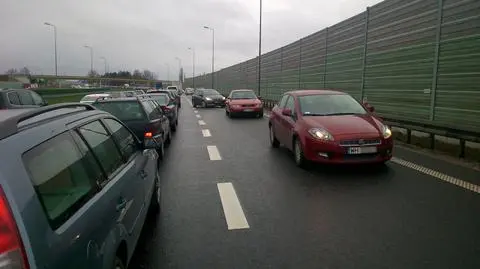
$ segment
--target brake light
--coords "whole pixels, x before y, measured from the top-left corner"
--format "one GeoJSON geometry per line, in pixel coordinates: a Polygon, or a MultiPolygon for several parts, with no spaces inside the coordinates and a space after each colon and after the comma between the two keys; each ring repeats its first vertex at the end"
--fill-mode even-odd
{"type": "Polygon", "coordinates": [[[4,191],[0,186],[0,268],[11,268],[28,269],[29,267],[28,262],[23,244],[14,218],[12,213],[10,209],[4,191]]]}
{"type": "Polygon", "coordinates": [[[169,112],[170,110],[171,109],[167,106],[162,106],[162,108],[165,112],[169,112]]]}
{"type": "Polygon", "coordinates": [[[152,132],[145,132],[144,137],[149,138],[153,137],[153,136],[152,132]]]}

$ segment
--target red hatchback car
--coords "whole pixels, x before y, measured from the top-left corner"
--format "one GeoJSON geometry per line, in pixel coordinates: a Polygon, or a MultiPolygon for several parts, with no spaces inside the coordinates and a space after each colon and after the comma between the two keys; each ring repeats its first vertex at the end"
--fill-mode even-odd
{"type": "Polygon", "coordinates": [[[226,100],[226,104],[225,108],[227,116],[232,117],[236,115],[254,115],[258,117],[263,118],[263,106],[262,101],[258,98],[253,90],[233,90],[229,95],[226,100]]]}
{"type": "Polygon", "coordinates": [[[281,144],[291,150],[294,154],[295,161],[298,166],[304,166],[307,162],[328,163],[383,163],[391,159],[393,147],[392,131],[373,113],[374,108],[370,106],[368,110],[350,95],[342,92],[329,90],[302,90],[288,92],[284,94],[279,104],[273,108],[269,121],[270,139],[272,147],[276,148],[281,144]]]}

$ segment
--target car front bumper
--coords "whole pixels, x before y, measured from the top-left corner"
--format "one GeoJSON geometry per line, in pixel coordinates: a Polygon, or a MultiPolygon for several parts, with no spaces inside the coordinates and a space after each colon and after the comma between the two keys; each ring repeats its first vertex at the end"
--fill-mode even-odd
{"type": "Polygon", "coordinates": [[[343,146],[335,142],[326,142],[320,141],[312,137],[306,137],[303,148],[305,158],[313,162],[320,163],[343,164],[379,163],[386,162],[392,158],[393,148],[393,139],[381,139],[379,145],[351,146],[343,146]],[[367,151],[364,154],[361,150],[367,151]]]}

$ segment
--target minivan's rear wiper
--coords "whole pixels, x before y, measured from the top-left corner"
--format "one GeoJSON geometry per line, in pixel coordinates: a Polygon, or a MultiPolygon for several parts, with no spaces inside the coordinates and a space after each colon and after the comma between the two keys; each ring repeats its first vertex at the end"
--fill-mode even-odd
{"type": "Polygon", "coordinates": [[[354,113],[350,112],[348,113],[335,113],[325,114],[325,116],[330,116],[345,115],[362,115],[359,113],[354,113]]]}
{"type": "Polygon", "coordinates": [[[324,114],[318,113],[305,113],[302,115],[307,116],[329,116],[346,115],[362,115],[359,113],[353,113],[349,112],[351,113],[328,113],[324,114]]]}

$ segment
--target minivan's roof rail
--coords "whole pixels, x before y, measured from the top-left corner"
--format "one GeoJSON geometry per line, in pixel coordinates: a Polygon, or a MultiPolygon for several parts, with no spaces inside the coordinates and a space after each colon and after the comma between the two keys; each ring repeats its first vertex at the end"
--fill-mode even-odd
{"type": "Polygon", "coordinates": [[[17,115],[0,122],[0,140],[10,136],[18,132],[18,124],[23,121],[34,117],[48,112],[66,108],[77,108],[82,107],[86,110],[96,110],[96,108],[88,104],[78,103],[63,103],[59,104],[55,104],[42,107],[27,111],[27,112],[17,115]]]}

